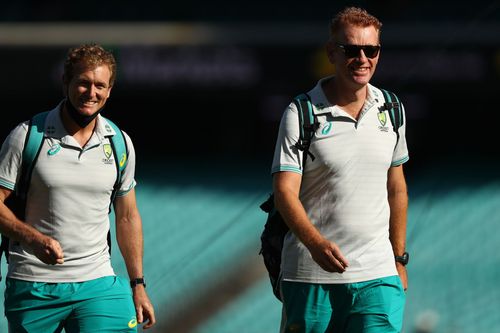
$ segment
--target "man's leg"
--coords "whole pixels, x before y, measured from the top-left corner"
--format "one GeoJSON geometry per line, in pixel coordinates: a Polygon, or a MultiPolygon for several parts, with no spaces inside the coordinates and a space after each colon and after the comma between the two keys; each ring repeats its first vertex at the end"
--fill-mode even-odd
{"type": "Polygon", "coordinates": [[[402,327],[405,302],[406,296],[400,280],[399,276],[392,276],[384,278],[358,283],[349,284],[354,302],[345,326],[345,333],[397,333],[401,331],[402,327]]]}
{"type": "Polygon", "coordinates": [[[81,333],[100,332],[137,332],[137,320],[130,286],[127,280],[114,276],[109,276],[81,283],[75,293],[74,298],[76,302],[73,310],[66,322],[64,330],[68,333],[77,332],[81,333]]]}
{"type": "Polygon", "coordinates": [[[332,312],[328,288],[323,285],[297,282],[282,281],[281,286],[283,305],[283,314],[281,328],[281,333],[325,333],[331,320],[332,312]]]}
{"type": "Polygon", "coordinates": [[[63,284],[32,282],[13,279],[6,279],[5,302],[5,314],[7,318],[10,333],[42,332],[53,333],[61,332],[64,320],[69,314],[71,310],[71,303],[64,297],[67,292],[67,286],[63,284]]]}

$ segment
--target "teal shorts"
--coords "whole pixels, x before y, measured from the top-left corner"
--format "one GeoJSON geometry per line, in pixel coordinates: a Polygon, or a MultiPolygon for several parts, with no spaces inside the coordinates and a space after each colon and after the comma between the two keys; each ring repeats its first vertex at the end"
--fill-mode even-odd
{"type": "Polygon", "coordinates": [[[404,308],[406,296],[399,276],[389,276],[389,277],[357,283],[341,284],[316,284],[286,281],[282,281],[281,288],[283,299],[283,312],[281,328],[281,332],[292,333],[387,333],[400,332],[402,328],[404,308]]]}
{"type": "Polygon", "coordinates": [[[54,283],[32,282],[13,279],[6,279],[5,304],[5,314],[7,318],[10,333],[33,332],[42,332],[46,333],[60,332],[64,329],[66,333],[79,332],[137,332],[137,321],[130,286],[127,280],[114,276],[108,276],[89,281],[74,283],[54,283]]]}

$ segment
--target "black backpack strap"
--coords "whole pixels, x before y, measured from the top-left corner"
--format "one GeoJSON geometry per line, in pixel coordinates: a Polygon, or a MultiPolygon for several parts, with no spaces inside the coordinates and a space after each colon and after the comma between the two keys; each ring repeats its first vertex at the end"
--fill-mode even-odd
{"type": "Polygon", "coordinates": [[[315,156],[309,152],[309,147],[313,136],[318,126],[315,115],[314,116],[312,103],[308,94],[300,94],[294,98],[294,102],[298,110],[299,124],[301,124],[300,129],[299,141],[295,145],[296,148],[304,152],[303,163],[303,169],[305,166],[307,156],[311,156],[311,160],[315,160],[315,156]]]}
{"type": "MultiPolygon", "coordinates": [[[[271,194],[266,201],[261,204],[260,208],[267,213],[267,219],[260,237],[261,241],[261,249],[259,253],[263,256],[265,266],[268,272],[273,292],[277,299],[281,301],[280,285],[281,279],[281,255],[284,239],[289,230],[281,215],[277,210],[274,204],[274,194],[271,194]]],[[[295,97],[293,101],[297,107],[299,120],[299,140],[294,146],[299,150],[303,151],[303,167],[304,169],[308,154],[313,159],[315,158],[309,151],[311,140],[317,127],[316,117],[314,116],[312,104],[307,94],[302,94],[295,97]]]]}
{"type": "Polygon", "coordinates": [[[393,129],[397,136],[397,140],[399,140],[399,128],[403,125],[404,119],[401,104],[397,96],[393,93],[389,91],[384,89],[379,89],[383,92],[385,102],[381,111],[388,110],[393,129]]]}

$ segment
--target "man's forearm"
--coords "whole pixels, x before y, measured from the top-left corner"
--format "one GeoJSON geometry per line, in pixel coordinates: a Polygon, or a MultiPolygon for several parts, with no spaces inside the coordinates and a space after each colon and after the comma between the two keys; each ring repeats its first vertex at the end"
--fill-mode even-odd
{"type": "Polygon", "coordinates": [[[389,195],[390,214],[389,229],[389,233],[390,239],[393,249],[395,255],[401,255],[405,252],[406,248],[406,239],[407,217],[408,197],[406,191],[402,189],[392,194],[389,195]]]}
{"type": "Polygon", "coordinates": [[[131,279],[143,277],[143,243],[142,224],[139,217],[134,219],[118,221],[116,225],[117,239],[118,244],[126,266],[128,274],[131,279]]]}

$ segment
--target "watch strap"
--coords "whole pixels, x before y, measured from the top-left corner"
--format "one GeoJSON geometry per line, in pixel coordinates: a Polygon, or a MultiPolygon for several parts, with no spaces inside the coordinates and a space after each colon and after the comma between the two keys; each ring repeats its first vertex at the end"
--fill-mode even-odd
{"type": "Polygon", "coordinates": [[[131,280],[130,282],[131,288],[133,288],[137,286],[138,284],[142,284],[144,287],[145,289],[146,285],[145,278],[143,277],[141,278],[136,278],[131,280]]]}
{"type": "Polygon", "coordinates": [[[399,256],[395,255],[395,261],[400,263],[404,265],[405,267],[408,264],[409,260],[409,254],[408,252],[404,252],[403,255],[399,256]]]}

